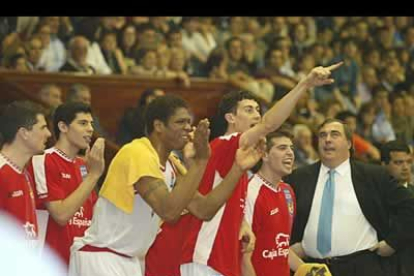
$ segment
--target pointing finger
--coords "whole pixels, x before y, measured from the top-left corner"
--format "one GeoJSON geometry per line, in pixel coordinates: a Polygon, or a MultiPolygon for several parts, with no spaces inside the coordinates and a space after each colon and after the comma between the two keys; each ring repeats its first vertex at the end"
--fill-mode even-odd
{"type": "Polygon", "coordinates": [[[340,62],[339,62],[330,66],[326,67],[327,70],[332,71],[338,68],[343,65],[344,62],[342,61],[340,62]]]}

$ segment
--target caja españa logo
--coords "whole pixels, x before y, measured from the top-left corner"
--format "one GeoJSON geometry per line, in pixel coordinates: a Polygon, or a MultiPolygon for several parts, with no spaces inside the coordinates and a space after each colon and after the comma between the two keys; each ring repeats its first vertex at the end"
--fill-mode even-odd
{"type": "Polygon", "coordinates": [[[271,249],[269,250],[267,249],[263,250],[262,254],[263,258],[267,258],[273,260],[274,258],[281,257],[287,258],[288,257],[289,249],[289,245],[290,235],[284,234],[285,233],[280,233],[276,236],[275,240],[276,248],[271,249]]]}

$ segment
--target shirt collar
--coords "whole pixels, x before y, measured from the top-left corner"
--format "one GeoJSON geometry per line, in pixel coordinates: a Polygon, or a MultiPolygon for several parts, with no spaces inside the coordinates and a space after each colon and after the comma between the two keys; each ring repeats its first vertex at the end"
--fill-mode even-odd
{"type": "MultiPolygon", "coordinates": [[[[343,176],[350,171],[350,162],[349,158],[345,160],[345,161],[335,168],[334,167],[335,172],[339,174],[341,176],[343,176]]],[[[321,165],[321,169],[322,175],[328,174],[329,170],[332,170],[326,166],[322,163],[321,165]]]]}
{"type": "Polygon", "coordinates": [[[71,158],[61,150],[55,147],[53,147],[52,150],[62,158],[67,161],[73,163],[75,162],[76,158],[73,159],[71,158]]]}
{"type": "Polygon", "coordinates": [[[0,160],[3,159],[6,164],[7,164],[15,171],[19,174],[22,174],[23,172],[23,170],[18,167],[20,166],[18,166],[6,156],[4,154],[0,153],[0,160]]]}

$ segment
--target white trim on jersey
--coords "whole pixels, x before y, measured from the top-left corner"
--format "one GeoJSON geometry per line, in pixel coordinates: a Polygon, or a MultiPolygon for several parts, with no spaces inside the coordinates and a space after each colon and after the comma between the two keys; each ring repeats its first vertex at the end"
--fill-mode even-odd
{"type": "MultiPolygon", "coordinates": [[[[226,205],[225,203],[219,210],[216,214],[211,221],[203,222],[198,235],[196,243],[193,257],[193,261],[198,262],[203,264],[207,264],[207,262],[210,256],[218,230],[220,224],[223,216],[226,205]]],[[[213,186],[212,190],[223,180],[218,172],[216,170],[214,178],[213,186]]]]}
{"type": "Polygon", "coordinates": [[[219,137],[220,140],[229,140],[233,137],[237,136],[239,133],[237,132],[232,133],[227,135],[224,135],[219,137]]]}
{"type": "Polygon", "coordinates": [[[245,218],[248,223],[248,224],[252,225],[253,223],[253,218],[255,207],[256,201],[262,186],[262,180],[255,174],[250,180],[248,186],[247,197],[245,211],[245,218]]]}
{"type": "Polygon", "coordinates": [[[37,193],[40,198],[41,198],[48,194],[48,189],[46,181],[46,177],[45,160],[47,152],[46,154],[33,156],[32,161],[34,177],[36,188],[37,193]]]}

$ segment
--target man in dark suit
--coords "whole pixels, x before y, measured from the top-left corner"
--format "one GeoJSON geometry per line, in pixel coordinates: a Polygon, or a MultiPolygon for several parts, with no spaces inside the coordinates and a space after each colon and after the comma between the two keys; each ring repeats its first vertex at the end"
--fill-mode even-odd
{"type": "Polygon", "coordinates": [[[402,249],[408,241],[413,240],[414,224],[414,197],[404,188],[398,185],[397,181],[389,175],[387,171],[379,166],[361,163],[350,160],[352,144],[352,133],[346,124],[336,119],[327,119],[318,129],[318,144],[321,162],[295,170],[285,181],[292,184],[297,198],[297,213],[292,236],[292,248],[301,257],[313,262],[319,262],[327,264],[333,275],[338,276],[379,276],[386,275],[391,265],[386,259],[398,250],[402,249]],[[390,223],[391,215],[393,223],[390,223]]]}
{"type": "MultiPolygon", "coordinates": [[[[413,160],[409,146],[407,144],[397,141],[389,141],[381,147],[381,160],[382,164],[388,171],[398,182],[399,185],[404,187],[414,195],[414,186],[411,172],[411,168],[413,160]]],[[[414,242],[410,242],[404,249],[396,251],[395,257],[398,271],[395,273],[399,276],[410,276],[414,275],[414,242]]],[[[412,233],[413,237],[414,233],[412,233]]]]}

